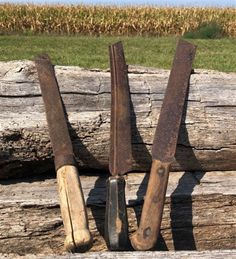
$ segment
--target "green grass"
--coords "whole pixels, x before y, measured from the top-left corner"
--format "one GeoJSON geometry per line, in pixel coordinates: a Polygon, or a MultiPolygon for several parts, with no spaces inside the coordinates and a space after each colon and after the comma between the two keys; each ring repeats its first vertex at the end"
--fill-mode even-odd
{"type": "MultiPolygon", "coordinates": [[[[19,36],[14,35],[10,36],[0,36],[0,60],[4,61],[28,59],[32,60],[38,53],[47,52],[51,57],[54,64],[63,65],[75,65],[87,68],[109,68],[108,53],[108,45],[119,40],[123,41],[127,63],[151,67],[165,68],[170,69],[176,45],[177,38],[173,37],[97,37],[83,36],[73,37],[51,36],[19,36]]],[[[211,69],[228,72],[236,72],[236,39],[222,38],[224,39],[189,39],[190,42],[198,45],[194,68],[211,69]]]]}
{"type": "Polygon", "coordinates": [[[184,33],[183,37],[185,38],[192,39],[219,39],[224,37],[223,29],[221,26],[214,22],[210,22],[212,23],[204,24],[204,23],[197,29],[193,31],[189,31],[184,33]]]}

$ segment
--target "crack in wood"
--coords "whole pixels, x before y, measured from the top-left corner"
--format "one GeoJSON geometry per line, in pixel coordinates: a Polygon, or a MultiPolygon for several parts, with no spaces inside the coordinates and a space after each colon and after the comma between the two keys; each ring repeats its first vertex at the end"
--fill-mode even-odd
{"type": "MultiPolygon", "coordinates": [[[[236,104],[236,73],[229,74],[210,71],[197,70],[191,77],[189,94],[186,115],[182,122],[176,156],[172,167],[174,171],[185,170],[234,170],[236,166],[236,147],[235,143],[236,129],[236,115],[234,111],[236,104]]],[[[52,159],[52,152],[46,127],[46,119],[44,115],[43,104],[34,63],[29,61],[20,61],[16,62],[0,62],[0,71],[8,71],[7,76],[0,76],[0,88],[1,110],[0,123],[1,127],[0,134],[0,165],[5,161],[13,161],[18,160],[24,164],[29,161],[42,161],[46,158],[52,159]],[[9,135],[9,130],[14,129],[16,136],[24,130],[30,134],[23,134],[21,138],[13,140],[9,137],[5,142],[3,135],[9,135]]],[[[109,144],[110,88],[110,72],[99,70],[88,70],[75,67],[68,67],[56,66],[55,68],[68,116],[74,132],[73,138],[78,162],[83,168],[108,169],[109,144]],[[98,123],[97,114],[101,115],[98,123]]],[[[151,145],[170,71],[165,70],[144,68],[135,68],[131,66],[129,76],[130,85],[134,110],[132,115],[133,170],[148,171],[151,163],[150,153],[151,145]]],[[[10,169],[1,167],[0,177],[5,177],[14,171],[14,164],[10,169]]],[[[21,174],[27,171],[23,166],[21,174]]],[[[20,171],[16,167],[17,175],[20,171]]]]}

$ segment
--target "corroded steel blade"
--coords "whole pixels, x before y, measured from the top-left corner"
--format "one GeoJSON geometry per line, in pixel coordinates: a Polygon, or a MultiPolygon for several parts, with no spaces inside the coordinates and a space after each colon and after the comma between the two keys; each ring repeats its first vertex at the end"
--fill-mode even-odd
{"type": "Polygon", "coordinates": [[[110,46],[109,47],[110,60],[111,76],[111,123],[110,136],[111,142],[110,146],[109,167],[110,171],[112,175],[121,175],[131,170],[132,164],[131,153],[132,155],[131,144],[131,133],[130,110],[130,94],[128,80],[127,70],[122,43],[119,42],[110,46]]]}
{"type": "Polygon", "coordinates": [[[48,55],[45,54],[38,57],[35,61],[38,73],[39,80],[42,94],[45,106],[46,114],[49,130],[50,139],[52,144],[56,169],[64,165],[76,165],[74,157],[73,149],[68,129],[63,106],[53,66],[48,55]]]}
{"type": "Polygon", "coordinates": [[[170,74],[168,83],[159,118],[154,138],[152,150],[152,158],[164,162],[172,162],[175,154],[180,124],[186,95],[192,68],[192,64],[195,54],[196,50],[196,46],[183,40],[179,40],[176,51],[172,66],[172,69],[170,74]]]}

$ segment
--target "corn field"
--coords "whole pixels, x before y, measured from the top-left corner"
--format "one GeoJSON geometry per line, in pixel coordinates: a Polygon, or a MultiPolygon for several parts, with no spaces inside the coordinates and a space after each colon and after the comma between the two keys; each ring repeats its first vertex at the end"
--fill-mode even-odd
{"type": "Polygon", "coordinates": [[[183,35],[185,32],[199,28],[202,24],[215,23],[221,27],[225,36],[232,37],[236,37],[236,8],[184,8],[130,7],[118,7],[88,6],[80,5],[76,6],[54,5],[39,5],[0,4],[0,34],[24,33],[29,34],[39,34],[70,35],[77,35],[81,34],[86,35],[127,35],[163,36],[172,35],[183,35]]]}

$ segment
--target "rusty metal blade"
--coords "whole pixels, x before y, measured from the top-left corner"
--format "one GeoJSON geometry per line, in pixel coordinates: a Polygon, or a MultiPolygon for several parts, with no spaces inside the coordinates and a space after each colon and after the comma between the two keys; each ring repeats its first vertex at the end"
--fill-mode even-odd
{"type": "Polygon", "coordinates": [[[159,118],[154,138],[152,150],[152,158],[164,162],[171,162],[173,159],[175,154],[179,129],[181,121],[183,109],[190,78],[192,68],[192,64],[195,54],[196,50],[196,46],[185,41],[179,40],[174,58],[170,75],[168,83],[159,118]]]}
{"type": "Polygon", "coordinates": [[[109,46],[110,61],[111,75],[111,121],[110,136],[111,142],[110,146],[109,167],[110,171],[112,175],[121,175],[131,170],[132,166],[132,161],[131,156],[132,152],[131,145],[131,133],[130,110],[130,92],[129,88],[127,70],[122,43],[120,42],[109,46]]]}
{"type": "Polygon", "coordinates": [[[45,54],[38,57],[35,61],[42,94],[45,106],[46,114],[49,130],[50,139],[52,144],[55,160],[55,164],[57,169],[64,165],[76,165],[73,152],[73,149],[68,129],[63,106],[59,90],[57,81],[55,75],[54,68],[48,55],[45,54]]]}

